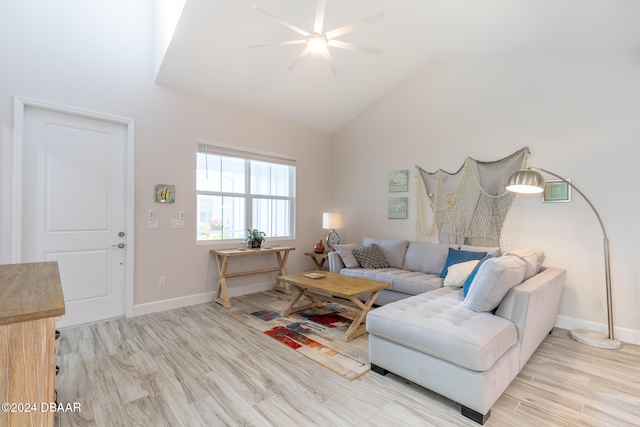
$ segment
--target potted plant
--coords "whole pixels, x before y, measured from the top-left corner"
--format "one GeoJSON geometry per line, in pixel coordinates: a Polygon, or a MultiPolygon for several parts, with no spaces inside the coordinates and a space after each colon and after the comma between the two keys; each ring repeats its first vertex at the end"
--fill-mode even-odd
{"type": "Polygon", "coordinates": [[[247,237],[244,239],[250,249],[260,249],[262,241],[265,240],[266,233],[255,229],[247,229],[247,237]]]}

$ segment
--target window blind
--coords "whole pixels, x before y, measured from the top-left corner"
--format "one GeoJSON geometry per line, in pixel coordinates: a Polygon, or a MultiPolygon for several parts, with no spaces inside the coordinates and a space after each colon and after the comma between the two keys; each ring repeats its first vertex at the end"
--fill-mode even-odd
{"type": "Polygon", "coordinates": [[[199,140],[197,140],[197,152],[202,153],[211,154],[229,157],[233,157],[280,164],[292,166],[296,166],[296,162],[297,158],[294,156],[260,150],[247,147],[235,146],[214,142],[199,140]]]}

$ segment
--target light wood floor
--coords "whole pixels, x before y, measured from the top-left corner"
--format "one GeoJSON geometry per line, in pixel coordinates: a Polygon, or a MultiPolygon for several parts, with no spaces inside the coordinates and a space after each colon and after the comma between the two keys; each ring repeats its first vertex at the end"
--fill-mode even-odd
{"type": "MultiPolygon", "coordinates": [[[[232,319],[220,305],[209,303],[127,319],[116,320],[64,330],[56,344],[58,363],[61,369],[56,382],[60,403],[79,402],[83,412],[57,413],[55,426],[407,426],[477,426],[459,414],[459,405],[392,374],[384,377],[370,372],[353,381],[348,381],[269,338],[232,319]]],[[[615,351],[592,348],[571,340],[566,330],[556,329],[545,340],[520,374],[494,406],[487,426],[523,427],[530,426],[640,426],[640,346],[626,345],[615,351]]],[[[232,299],[233,310],[264,304],[288,296],[272,291],[232,299]]]]}

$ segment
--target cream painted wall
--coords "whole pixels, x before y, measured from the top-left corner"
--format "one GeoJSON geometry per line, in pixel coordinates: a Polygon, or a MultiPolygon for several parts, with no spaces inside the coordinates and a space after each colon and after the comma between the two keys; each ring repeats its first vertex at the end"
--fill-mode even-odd
{"type": "MultiPolygon", "coordinates": [[[[640,272],[636,247],[640,232],[637,214],[640,210],[637,187],[637,145],[640,140],[640,64],[636,50],[582,55],[530,55],[461,61],[432,62],[413,75],[334,136],[334,204],[346,213],[346,240],[359,243],[364,236],[415,239],[415,177],[407,194],[410,201],[410,219],[390,220],[386,218],[387,199],[398,194],[387,192],[387,175],[390,170],[410,169],[413,175],[416,164],[429,171],[458,169],[467,156],[486,161],[502,158],[525,146],[531,149],[530,164],[550,170],[571,179],[592,200],[603,218],[611,244],[615,338],[640,344],[640,272]]],[[[606,331],[606,309],[602,234],[595,216],[578,194],[574,193],[572,203],[541,203],[539,196],[517,196],[521,214],[519,246],[544,249],[547,256],[546,265],[564,268],[568,271],[558,325],[565,328],[586,327],[606,331]]]]}
{"type": "MultiPolygon", "coordinates": [[[[326,233],[321,228],[321,212],[330,209],[331,188],[323,181],[330,162],[331,135],[262,114],[219,103],[154,84],[154,23],[153,0],[137,1],[115,0],[101,7],[93,2],[28,0],[0,3],[0,225],[0,263],[11,262],[12,211],[13,96],[17,95],[61,105],[134,119],[136,124],[135,197],[135,246],[134,301],[141,313],[210,299],[218,275],[208,250],[216,246],[195,244],[195,139],[200,138],[297,156],[297,235],[293,241],[268,241],[297,247],[288,260],[289,273],[312,268],[311,261],[303,255],[326,233]],[[176,185],[176,203],[169,205],[156,204],[153,199],[154,186],[160,182],[176,185]],[[146,217],[148,209],[155,209],[161,225],[160,230],[148,230],[146,217]],[[186,228],[182,230],[170,229],[170,219],[177,219],[179,210],[186,212],[186,228]],[[158,287],[159,275],[166,275],[166,287],[158,287]]],[[[276,277],[272,274],[230,280],[231,294],[247,292],[255,288],[241,288],[250,284],[266,286],[276,277]]],[[[253,260],[258,266],[275,263],[265,257],[253,260]]],[[[246,268],[241,261],[233,269],[246,268]]]]}

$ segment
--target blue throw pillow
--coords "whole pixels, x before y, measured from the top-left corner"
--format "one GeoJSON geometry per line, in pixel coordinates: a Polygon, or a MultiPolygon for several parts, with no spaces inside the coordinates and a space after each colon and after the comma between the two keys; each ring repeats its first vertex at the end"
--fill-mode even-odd
{"type": "Polygon", "coordinates": [[[479,261],[479,262],[472,271],[471,273],[465,281],[463,287],[463,294],[466,298],[468,292],[470,288],[470,286],[480,267],[485,261],[492,258],[490,255],[487,255],[479,261]]]}
{"type": "Polygon", "coordinates": [[[473,260],[480,260],[488,254],[485,252],[480,252],[457,250],[449,247],[447,258],[443,270],[441,271],[440,278],[445,278],[447,274],[449,266],[455,264],[473,260]]]}

